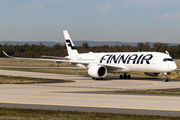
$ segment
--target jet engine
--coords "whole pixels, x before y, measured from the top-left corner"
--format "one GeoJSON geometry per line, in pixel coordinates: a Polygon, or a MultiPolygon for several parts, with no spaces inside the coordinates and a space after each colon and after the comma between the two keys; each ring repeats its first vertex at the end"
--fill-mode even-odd
{"type": "Polygon", "coordinates": [[[94,66],[90,66],[88,70],[88,73],[91,77],[96,78],[103,78],[107,75],[107,71],[106,67],[97,65],[92,65],[94,66]]]}
{"type": "Polygon", "coordinates": [[[161,75],[163,73],[157,73],[145,72],[145,74],[149,76],[154,76],[152,77],[156,76],[156,77],[161,75]]]}

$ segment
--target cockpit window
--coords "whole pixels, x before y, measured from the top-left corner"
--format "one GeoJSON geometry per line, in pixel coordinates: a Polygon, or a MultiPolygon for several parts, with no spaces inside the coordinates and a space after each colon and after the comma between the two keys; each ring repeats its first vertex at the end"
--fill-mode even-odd
{"type": "Polygon", "coordinates": [[[163,60],[164,62],[169,61],[175,61],[173,59],[169,58],[164,58],[163,60]]]}

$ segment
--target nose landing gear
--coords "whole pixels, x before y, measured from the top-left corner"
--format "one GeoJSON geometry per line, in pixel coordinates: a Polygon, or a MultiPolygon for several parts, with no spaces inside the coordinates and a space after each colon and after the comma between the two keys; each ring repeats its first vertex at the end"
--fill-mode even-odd
{"type": "Polygon", "coordinates": [[[168,82],[169,81],[168,74],[169,73],[164,73],[165,76],[164,81],[164,82],[168,82]]]}

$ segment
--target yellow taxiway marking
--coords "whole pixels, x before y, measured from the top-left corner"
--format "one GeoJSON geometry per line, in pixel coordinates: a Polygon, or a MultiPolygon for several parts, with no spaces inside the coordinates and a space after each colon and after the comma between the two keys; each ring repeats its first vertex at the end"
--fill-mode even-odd
{"type": "MultiPolygon", "coordinates": [[[[157,83],[157,82],[145,80],[142,80],[146,82],[151,82],[153,84],[142,85],[138,85],[141,86],[145,86],[156,85],[157,83]]],[[[133,80],[136,81],[140,81],[143,82],[141,80],[133,80]]],[[[135,87],[133,86],[127,86],[128,87],[135,87]]],[[[125,87],[126,87],[126,86],[125,86],[125,87]]]]}
{"type": "Polygon", "coordinates": [[[114,109],[112,108],[117,109],[129,109],[144,110],[152,110],[167,111],[175,111],[173,112],[178,111],[179,113],[180,110],[168,109],[160,109],[146,108],[140,108],[126,107],[117,107],[103,106],[95,106],[81,105],[75,105],[61,104],[54,104],[40,103],[27,103],[23,102],[25,103],[17,102],[0,102],[0,103],[13,104],[21,104],[28,105],[26,104],[33,105],[47,105],[60,106],[75,107],[83,107],[98,108],[110,108],[114,109]]]}

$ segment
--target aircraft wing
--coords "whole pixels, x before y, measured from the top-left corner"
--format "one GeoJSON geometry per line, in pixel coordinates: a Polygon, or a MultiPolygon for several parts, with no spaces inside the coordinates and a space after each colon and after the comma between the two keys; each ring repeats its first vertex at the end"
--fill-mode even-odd
{"type": "MultiPolygon", "coordinates": [[[[67,63],[82,64],[86,66],[88,66],[90,64],[92,64],[86,61],[74,61],[70,60],[67,58],[63,59],[65,60],[53,59],[49,59],[35,58],[29,58],[17,57],[13,57],[9,55],[5,52],[3,51],[4,54],[8,57],[14,59],[30,60],[34,60],[49,61],[55,61],[57,63],[66,62],[67,63]]],[[[101,65],[107,67],[109,69],[124,69],[125,67],[121,65],[114,64],[110,64],[98,63],[91,63],[94,64],[101,65]]],[[[60,58],[62,57],[47,56],[46,57],[56,58],[60,58]]]]}
{"type": "MultiPolygon", "coordinates": [[[[109,69],[125,69],[125,67],[121,65],[114,64],[110,64],[98,63],[94,63],[96,62],[93,63],[91,64],[101,65],[107,67],[109,69]]],[[[82,64],[86,66],[87,66],[92,63],[89,62],[85,61],[74,61],[68,60],[70,61],[63,61],[66,62],[77,64],[82,64]]]]}
{"type": "Polygon", "coordinates": [[[53,59],[49,59],[35,58],[29,58],[17,57],[13,57],[9,55],[5,52],[3,51],[4,54],[8,57],[13,59],[17,59],[30,60],[37,60],[50,61],[54,61],[57,62],[55,61],[61,62],[65,62],[70,60],[63,60],[53,59]]]}
{"type": "MultiPolygon", "coordinates": [[[[2,52],[8,57],[14,59],[28,60],[35,60],[48,61],[55,61],[57,63],[65,62],[68,63],[72,63],[79,64],[77,63],[86,65],[90,64],[86,62],[81,62],[68,60],[64,60],[54,59],[49,59],[35,58],[29,58],[17,57],[13,57],[9,55],[4,51],[2,52]]],[[[48,57],[49,57],[49,56],[48,55],[48,57]]],[[[66,59],[66,58],[65,57],[65,59],[66,59]]],[[[68,58],[67,57],[67,59],[68,59],[68,58]]]]}

